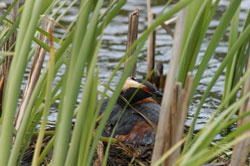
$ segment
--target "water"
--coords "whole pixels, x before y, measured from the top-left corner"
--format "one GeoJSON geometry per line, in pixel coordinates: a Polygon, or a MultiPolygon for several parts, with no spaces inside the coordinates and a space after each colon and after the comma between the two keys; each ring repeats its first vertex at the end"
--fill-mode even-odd
{"type": "MultiPolygon", "coordinates": [[[[103,41],[98,60],[97,65],[100,66],[100,81],[107,81],[121,58],[124,54],[126,49],[126,45],[128,25],[128,15],[132,12],[134,8],[139,8],[139,32],[144,31],[147,27],[146,0],[128,0],[127,4],[122,9],[118,16],[114,18],[114,19],[104,31],[103,41]]],[[[194,114],[199,103],[201,97],[203,93],[227,52],[228,31],[221,42],[220,42],[215,54],[208,64],[208,67],[204,74],[197,91],[193,99],[193,102],[188,113],[188,116],[186,124],[190,125],[194,114]]],[[[220,76],[214,87],[211,91],[210,95],[203,106],[197,122],[196,129],[201,129],[221,102],[221,98],[223,93],[224,80],[224,76],[220,76]]],[[[156,61],[160,61],[164,63],[164,73],[167,73],[167,71],[173,40],[171,36],[167,34],[164,29],[157,30],[156,43],[156,61]]],[[[229,0],[221,0],[215,16],[209,27],[207,34],[200,51],[198,61],[195,68],[197,68],[213,34],[221,18],[229,3],[229,0]]],[[[144,47],[137,62],[137,76],[141,77],[146,74],[146,62],[147,52],[146,47],[144,47]]],[[[60,23],[65,26],[69,25],[76,17],[79,3],[69,10],[66,16],[63,17],[60,23]]],[[[241,7],[240,18],[240,31],[250,8],[250,0],[243,0],[241,7]]],[[[152,12],[159,13],[163,7],[164,2],[155,1],[152,5],[152,12]]],[[[112,83],[112,87],[114,88],[122,73],[123,69],[119,70],[112,83]]],[[[56,121],[56,107],[54,107],[50,115],[49,120],[52,122],[56,121]]],[[[64,30],[57,28],[55,30],[55,36],[60,37],[64,32],[64,30]]],[[[59,75],[64,74],[62,69],[59,75]]],[[[98,88],[101,90],[104,88],[100,87],[98,88]]],[[[59,13],[63,12],[63,9],[59,12],[59,13]]],[[[78,101],[80,101],[79,97],[78,101]]]]}
{"type": "MultiPolygon", "coordinates": [[[[126,48],[126,44],[128,24],[128,16],[131,11],[135,8],[139,8],[140,11],[139,16],[139,31],[145,30],[147,26],[147,22],[146,1],[142,0],[132,1],[134,0],[129,0],[127,4],[123,7],[120,15],[114,19],[112,23],[106,28],[104,35],[104,40],[100,54],[98,65],[102,68],[101,80],[107,80],[110,74],[117,65],[119,60],[124,54],[126,48]]],[[[227,52],[227,48],[228,44],[227,41],[229,33],[227,32],[223,39],[220,43],[216,50],[216,53],[213,57],[208,64],[208,68],[203,75],[203,77],[196,93],[194,97],[193,102],[188,113],[188,117],[186,122],[187,126],[191,124],[193,116],[199,103],[201,97],[206,88],[218,67],[225,56],[227,52]]],[[[221,76],[218,80],[202,108],[197,122],[196,129],[201,129],[210,117],[215,111],[221,102],[221,98],[223,93],[224,81],[224,76],[221,76]]],[[[171,36],[166,34],[166,30],[160,29],[157,31],[156,42],[156,61],[160,61],[164,63],[164,73],[167,73],[167,70],[172,48],[173,40],[171,36]]],[[[196,65],[196,69],[201,60],[202,56],[206,50],[210,40],[224,12],[229,4],[229,1],[223,0],[220,3],[215,16],[209,27],[208,32],[200,51],[198,61],[196,65]]],[[[141,76],[146,74],[147,66],[146,62],[147,52],[145,47],[139,56],[139,59],[137,63],[137,75],[141,76]]],[[[241,8],[240,19],[240,26],[242,27],[247,14],[250,7],[250,1],[243,0],[241,8]]],[[[151,10],[155,13],[159,13],[163,7],[161,3],[154,3],[151,10]]],[[[123,70],[120,70],[117,75],[117,81],[121,74],[123,70]]],[[[115,86],[116,82],[115,80],[112,85],[115,86]]]]}

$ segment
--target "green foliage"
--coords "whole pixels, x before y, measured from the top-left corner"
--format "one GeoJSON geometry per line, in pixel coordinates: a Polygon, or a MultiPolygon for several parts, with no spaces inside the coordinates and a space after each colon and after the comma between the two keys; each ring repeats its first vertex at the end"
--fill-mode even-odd
{"type": "MultiPolygon", "coordinates": [[[[16,111],[19,107],[17,103],[20,93],[20,89],[25,70],[29,61],[35,52],[31,44],[36,43],[49,52],[51,45],[42,42],[38,37],[39,32],[49,37],[49,33],[39,28],[41,20],[40,15],[45,14],[50,16],[57,23],[77,1],[73,1],[68,5],[68,0],[63,1],[57,0],[26,0],[19,10],[19,15],[14,23],[6,17],[17,1],[15,0],[4,13],[0,20],[0,24],[5,23],[0,32],[0,47],[7,43],[14,31],[18,30],[17,39],[13,46],[15,50],[5,91],[3,107],[3,113],[0,124],[0,165],[20,165],[25,152],[33,135],[37,135],[36,129],[42,118],[42,125],[39,134],[39,143],[36,148],[37,154],[34,158],[33,165],[41,164],[49,151],[53,148],[52,160],[50,165],[90,165],[98,142],[101,138],[102,131],[111,112],[112,108],[116,102],[125,81],[133,67],[150,33],[167,20],[187,6],[187,17],[183,39],[181,54],[180,63],[176,79],[184,85],[188,71],[192,73],[202,44],[220,1],[204,0],[182,0],[167,10],[163,10],[150,27],[144,31],[128,50],[115,68],[108,81],[97,105],[98,81],[99,69],[96,65],[102,41],[103,32],[106,27],[119,12],[127,0],[116,0],[109,2],[107,7],[104,7],[104,0],[82,0],[77,17],[67,28],[61,39],[53,37],[53,41],[59,46],[49,55],[54,57],[41,74],[29,100],[20,128],[16,132],[13,127],[16,111]],[[122,74],[106,108],[103,116],[96,129],[96,120],[107,91],[118,70],[120,70],[126,58],[134,48],[136,48],[126,70],[122,74]],[[41,142],[44,134],[50,107],[56,100],[60,101],[58,108],[58,116],[56,124],[56,129],[51,140],[40,154],[41,142]],[[66,70],[59,82],[55,83],[55,77],[62,65],[66,65],[66,70]],[[86,81],[79,105],[77,101],[83,76],[86,81]],[[66,9],[61,15],[57,14],[62,8],[66,9]],[[72,121],[75,117],[74,129],[72,131],[72,121]],[[15,139],[12,138],[15,132],[15,139]]],[[[238,36],[239,23],[239,12],[240,0],[232,0],[220,21],[211,39],[196,73],[192,91],[190,104],[204,72],[220,41],[231,23],[228,53],[220,65],[203,95],[195,115],[187,137],[182,155],[176,163],[183,166],[200,165],[207,162],[246,137],[246,133],[236,139],[236,137],[245,132],[250,126],[249,122],[240,127],[213,146],[211,144],[215,136],[230,125],[249,115],[249,111],[234,119],[231,118],[249,97],[250,93],[236,100],[236,95],[240,90],[250,72],[244,68],[249,57],[250,13],[246,19],[242,30],[238,36]],[[200,110],[217,79],[222,75],[226,67],[227,69],[224,97],[222,103],[203,129],[194,136],[193,132],[200,110]]],[[[179,142],[163,156],[156,164],[159,165],[177,148],[183,143],[179,142]]],[[[4,53],[0,52],[5,57],[14,54],[8,52],[4,53]]],[[[104,166],[107,161],[108,150],[107,148],[104,166]]]]}

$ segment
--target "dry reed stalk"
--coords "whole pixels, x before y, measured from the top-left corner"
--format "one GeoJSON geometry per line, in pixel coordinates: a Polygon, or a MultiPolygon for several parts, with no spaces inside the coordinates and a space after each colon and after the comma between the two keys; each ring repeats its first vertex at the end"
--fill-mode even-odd
{"type": "MultiPolygon", "coordinates": [[[[151,72],[154,68],[154,54],[155,40],[154,42],[155,38],[155,31],[153,31],[149,36],[147,52],[147,74],[151,73],[151,72]]],[[[152,24],[152,22],[154,18],[154,16],[151,12],[151,0],[147,0],[146,2],[147,8],[147,12],[148,26],[149,28],[152,24]]],[[[154,75],[150,76],[151,77],[147,79],[152,82],[152,76],[154,75]]]]}
{"type": "Polygon", "coordinates": [[[155,79],[155,84],[158,88],[159,89],[162,91],[164,91],[166,79],[167,77],[167,75],[164,75],[163,71],[164,67],[162,62],[158,62],[156,63],[155,74],[154,72],[155,76],[154,75],[155,79]]]}
{"type": "Polygon", "coordinates": [[[181,136],[182,137],[184,133],[184,129],[186,118],[188,112],[188,108],[190,99],[190,96],[194,79],[195,78],[193,78],[191,73],[188,73],[184,90],[182,90],[182,100],[178,103],[181,105],[181,109],[179,113],[180,114],[179,119],[179,124],[181,124],[177,126],[178,130],[177,130],[178,132],[176,138],[177,136],[177,139],[181,140],[181,136]]]}
{"type": "Polygon", "coordinates": [[[164,22],[161,26],[162,28],[166,30],[167,34],[168,32],[170,36],[171,34],[171,37],[174,37],[174,33],[173,32],[169,26],[169,24],[175,23],[178,18],[178,16],[177,16],[175,17],[174,17],[164,22]]]}
{"type": "MultiPolygon", "coordinates": [[[[156,35],[156,31],[154,31],[150,34],[148,42],[147,57],[147,74],[151,73],[154,69],[155,59],[155,45],[156,35]]],[[[153,13],[151,13],[148,19],[149,21],[148,27],[152,25],[152,22],[156,15],[153,13]]],[[[149,81],[153,81],[153,79],[154,73],[149,79],[149,81]]]]}
{"type": "Polygon", "coordinates": [[[147,13],[148,21],[148,25],[150,25],[150,20],[149,20],[151,13],[151,0],[147,0],[146,2],[147,8],[147,13]]]}
{"type": "Polygon", "coordinates": [[[185,24],[186,10],[186,8],[181,10],[179,14],[179,18],[176,25],[175,32],[174,42],[173,46],[172,55],[170,61],[168,76],[166,80],[166,85],[164,90],[164,94],[162,102],[160,116],[157,131],[156,140],[153,153],[151,165],[154,165],[164,152],[164,148],[167,149],[162,145],[166,145],[166,147],[170,146],[170,140],[166,139],[166,135],[169,134],[169,124],[168,120],[170,116],[170,109],[173,97],[173,90],[175,85],[176,79],[176,74],[182,46],[182,41],[185,24]]]}
{"type": "MultiPolygon", "coordinates": [[[[248,138],[242,141],[235,145],[234,149],[233,147],[233,152],[230,164],[230,166],[244,166],[246,161],[247,156],[248,156],[250,145],[250,139],[248,136],[248,138]]],[[[245,112],[250,110],[250,99],[248,99],[241,107],[239,113],[240,114],[244,113],[245,112]]],[[[250,77],[249,75],[244,85],[244,88],[243,95],[246,95],[250,90],[250,77]]],[[[238,127],[250,121],[250,116],[247,116],[238,122],[238,127]]],[[[250,69],[250,58],[249,56],[248,61],[247,69],[250,69]]]]}
{"type": "Polygon", "coordinates": [[[163,92],[165,88],[166,78],[167,80],[167,75],[160,75],[160,79],[159,90],[160,88],[163,92]]]}
{"type": "Polygon", "coordinates": [[[175,22],[177,22],[179,16],[174,16],[176,17],[173,17],[170,19],[164,22],[165,25],[167,25],[171,24],[175,22]]]}
{"type": "MultiPolygon", "coordinates": [[[[181,95],[181,87],[182,87],[181,83],[176,83],[174,87],[172,100],[171,107],[170,115],[168,121],[168,128],[166,129],[167,131],[165,135],[165,139],[169,141],[167,141],[167,144],[163,145],[164,147],[164,151],[166,151],[174,144],[172,143],[177,143],[175,142],[176,138],[176,134],[174,127],[179,126],[178,121],[176,121],[178,115],[177,113],[179,109],[180,111],[180,107],[181,95]]],[[[166,161],[165,159],[165,166],[168,162],[169,164],[169,157],[166,161]]]]}
{"type": "Polygon", "coordinates": [[[153,82],[158,89],[160,89],[160,79],[162,74],[163,76],[163,63],[161,62],[157,62],[156,65],[154,73],[154,80],[153,81],[155,82],[153,82]]]}
{"type": "MultiPolygon", "coordinates": [[[[171,104],[170,119],[170,132],[169,132],[171,136],[170,145],[169,147],[165,147],[164,151],[167,151],[172,146],[178,143],[179,139],[177,139],[177,135],[178,131],[176,129],[180,124],[179,117],[181,116],[180,112],[181,114],[182,96],[182,84],[180,83],[176,83],[174,90],[173,96],[173,100],[171,104]]],[[[165,164],[172,163],[174,153],[166,160],[165,164]]]]}
{"type": "Polygon", "coordinates": [[[93,165],[94,166],[102,166],[102,165],[104,158],[104,145],[102,141],[99,141],[96,148],[97,153],[97,157],[98,157],[95,161],[93,165]]]}
{"type": "MultiPolygon", "coordinates": [[[[180,83],[176,83],[176,98],[174,98],[173,107],[175,107],[175,109],[172,109],[171,107],[171,129],[170,127],[171,133],[171,147],[178,143],[182,138],[184,133],[184,129],[186,117],[187,116],[190,93],[192,88],[193,79],[190,73],[189,73],[187,77],[186,84],[184,89],[181,89],[182,85],[180,83]]],[[[180,155],[181,151],[181,149],[180,147],[174,151],[169,157],[167,161],[167,165],[173,165],[177,160],[180,155]]],[[[169,150],[170,149],[165,149],[165,151],[169,150]]]]}
{"type": "Polygon", "coordinates": [[[3,97],[4,83],[4,76],[2,76],[0,82],[0,116],[1,118],[2,110],[2,103],[3,97]]]}
{"type": "Polygon", "coordinates": [[[161,25],[163,29],[165,29],[168,34],[172,37],[174,37],[174,33],[168,25],[164,24],[161,25]]]}
{"type": "Polygon", "coordinates": [[[162,28],[162,25],[168,26],[170,24],[176,23],[176,22],[178,18],[178,16],[174,16],[176,17],[173,17],[170,19],[166,21],[161,25],[156,28],[156,30],[157,30],[162,28]]]}
{"type": "MultiPolygon", "coordinates": [[[[13,56],[7,56],[4,61],[1,67],[1,68],[0,72],[1,80],[3,79],[4,80],[3,84],[2,89],[0,89],[1,94],[0,95],[1,100],[0,103],[0,117],[2,113],[2,105],[3,101],[2,101],[4,94],[5,90],[5,86],[7,82],[8,75],[11,63],[13,56]]],[[[16,39],[17,32],[15,29],[15,31],[4,46],[3,49],[5,51],[9,51],[14,52],[14,49],[13,44],[15,43],[16,39]]],[[[17,2],[15,6],[11,9],[10,13],[9,18],[12,22],[15,22],[18,15],[19,2],[17,2]]],[[[11,29],[13,25],[10,25],[9,29],[11,29]]],[[[14,1],[15,0],[12,0],[11,3],[14,1]]]]}
{"type": "MultiPolygon", "coordinates": [[[[128,34],[127,44],[126,46],[126,50],[128,50],[136,39],[137,39],[138,33],[138,20],[139,10],[137,7],[129,16],[128,34]]],[[[127,62],[128,64],[129,57],[131,57],[134,51],[134,49],[127,58],[124,65],[124,70],[126,70],[127,62]]],[[[136,63],[131,73],[131,76],[134,77],[136,76],[136,63]]]]}
{"type": "MultiPolygon", "coordinates": [[[[15,123],[15,129],[18,130],[19,128],[25,112],[26,108],[31,96],[41,72],[42,67],[46,52],[39,44],[36,49],[35,55],[34,58],[28,79],[23,95],[23,99],[19,109],[15,123]]],[[[43,17],[43,19],[41,27],[42,29],[46,29],[47,33],[49,31],[49,27],[50,29],[53,25],[53,24],[50,20],[48,23],[48,19],[47,17],[43,17]]],[[[49,39],[42,34],[41,33],[39,39],[48,44],[49,43],[49,39]]]]}

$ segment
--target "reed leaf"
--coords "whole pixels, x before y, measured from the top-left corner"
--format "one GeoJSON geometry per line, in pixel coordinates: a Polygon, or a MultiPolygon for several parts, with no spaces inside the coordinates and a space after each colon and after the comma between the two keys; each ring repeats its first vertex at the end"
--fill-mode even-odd
{"type": "Polygon", "coordinates": [[[200,131],[201,133],[197,139],[189,150],[185,155],[185,157],[183,161],[182,160],[182,165],[188,165],[190,159],[193,155],[207,147],[209,144],[213,139],[216,134],[218,134],[219,129],[218,131],[216,128],[217,126],[222,123],[226,123],[226,120],[223,119],[226,118],[228,116],[229,112],[232,113],[237,111],[245,101],[249,98],[250,94],[249,92],[247,95],[243,97],[236,103],[235,103],[229,107],[229,108],[222,112],[220,116],[217,117],[216,120],[204,128],[200,131]]]}
{"type": "Polygon", "coordinates": [[[52,97],[51,93],[52,89],[54,74],[54,73],[55,55],[54,50],[52,34],[53,32],[51,27],[50,32],[51,36],[50,37],[50,45],[51,43],[50,51],[50,55],[48,73],[48,77],[46,87],[46,97],[45,104],[43,112],[43,117],[41,125],[39,134],[38,136],[34,154],[33,157],[32,165],[38,165],[38,161],[41,149],[43,139],[47,122],[48,115],[49,113],[49,109],[51,105],[52,97]]]}
{"type": "Polygon", "coordinates": [[[65,81],[68,82],[64,85],[68,88],[65,89],[64,100],[62,110],[62,118],[60,123],[60,127],[57,127],[58,132],[57,132],[54,153],[52,161],[52,165],[61,165],[64,163],[66,154],[68,149],[67,144],[69,140],[70,134],[71,124],[71,120],[73,116],[73,111],[77,96],[80,85],[81,78],[88,56],[91,56],[91,44],[93,44],[96,36],[94,35],[97,24],[98,17],[100,9],[102,5],[103,1],[99,1],[96,5],[95,9],[90,21],[87,34],[84,34],[86,30],[82,30],[87,27],[88,15],[90,11],[94,6],[96,2],[90,1],[83,1],[81,5],[81,10],[85,12],[82,12],[78,19],[83,20],[83,24],[79,21],[76,28],[75,37],[73,43],[73,48],[72,55],[70,59],[69,70],[70,74],[65,81]]]}
{"type": "MultiPolygon", "coordinates": [[[[202,76],[202,75],[206,68],[208,63],[212,56],[221,38],[226,31],[227,27],[235,12],[240,4],[240,1],[236,0],[233,0],[225,12],[218,26],[217,27],[213,36],[203,57],[202,61],[198,68],[198,70],[195,76],[192,89],[191,95],[190,97],[192,98],[202,76]]],[[[207,95],[213,84],[211,84],[211,83],[216,81],[220,74],[215,74],[212,81],[211,82],[209,87],[204,94],[198,107],[194,116],[188,135],[187,141],[185,144],[184,149],[184,153],[189,148],[192,135],[193,135],[194,128],[199,112],[204,101],[207,96],[207,95]]],[[[233,53],[238,50],[241,44],[240,42],[238,46],[234,45],[235,49],[231,48],[230,55],[233,51],[233,53]]],[[[218,71],[223,71],[219,69],[222,68],[224,69],[224,66],[221,65],[217,72],[218,73],[218,71]]],[[[229,56],[224,59],[222,64],[226,64],[224,63],[226,59],[229,60],[228,58],[229,56]]]]}
{"type": "MultiPolygon", "coordinates": [[[[237,56],[234,56],[234,60],[230,63],[227,66],[226,74],[225,78],[224,97],[229,93],[232,88],[233,81],[233,77],[236,65],[237,56]]],[[[233,44],[237,39],[238,38],[238,34],[239,18],[240,9],[239,7],[235,14],[232,20],[231,26],[230,29],[229,42],[228,46],[228,50],[230,50],[233,44]]]]}
{"type": "MultiPolygon", "coordinates": [[[[204,0],[183,0],[172,6],[168,6],[168,2],[150,27],[146,29],[128,50],[113,71],[97,104],[98,82],[99,69],[96,65],[98,55],[102,42],[103,31],[107,26],[120,11],[127,0],[114,0],[107,3],[103,0],[81,0],[80,9],[76,18],[66,28],[60,25],[60,20],[79,1],[41,0],[34,1],[27,0],[19,10],[19,15],[15,23],[6,18],[12,8],[17,1],[15,0],[0,18],[0,24],[4,22],[4,27],[1,31],[1,37],[0,48],[6,43],[15,30],[18,30],[17,42],[13,44],[15,51],[3,103],[3,114],[1,118],[0,139],[0,165],[21,165],[26,151],[33,136],[37,136],[36,128],[43,114],[42,124],[38,138],[38,142],[33,161],[34,166],[42,163],[53,147],[52,159],[49,165],[91,165],[98,140],[104,140],[108,143],[105,153],[103,165],[107,165],[109,149],[112,142],[117,144],[117,140],[101,137],[102,133],[113,107],[119,96],[123,85],[138,58],[150,33],[167,20],[184,8],[188,8],[187,18],[185,28],[184,39],[182,45],[182,54],[176,80],[184,84],[188,71],[193,72],[201,46],[206,35],[209,25],[213,18],[220,1],[204,0]],[[40,33],[49,37],[49,33],[39,28],[41,14],[49,15],[49,19],[54,18],[56,24],[62,27],[65,31],[61,38],[52,37],[57,46],[53,54],[53,73],[50,65],[46,66],[41,74],[29,101],[19,131],[13,131],[13,120],[18,107],[17,101],[20,96],[21,81],[28,63],[35,53],[32,44],[36,43],[49,52],[50,47],[36,37],[40,33]],[[102,104],[111,83],[121,68],[126,57],[135,49],[126,69],[122,74],[105,110],[102,119],[98,118],[102,104]],[[51,104],[59,100],[59,105],[55,131],[46,132],[47,119],[51,104]],[[40,153],[42,139],[45,134],[53,135],[44,150],[40,153]],[[54,88],[52,92],[52,85],[59,70],[64,64],[67,68],[60,80],[53,84],[54,88]],[[82,80],[86,80],[79,105],[77,101],[82,80]],[[72,121],[76,116],[75,123],[72,131],[72,121]],[[8,25],[12,25],[9,30],[8,25]],[[98,127],[94,130],[97,123],[98,127]]],[[[238,101],[234,100],[237,94],[250,72],[248,69],[244,75],[245,64],[250,52],[249,40],[250,32],[250,11],[245,21],[241,34],[238,37],[240,0],[232,0],[219,23],[198,68],[193,85],[190,103],[210,60],[223,36],[231,23],[228,52],[213,77],[202,97],[192,122],[182,154],[174,165],[201,165],[209,161],[237,143],[247,138],[249,133],[243,134],[248,130],[250,123],[246,123],[227,135],[222,139],[213,144],[212,143],[216,135],[229,126],[250,115],[250,110],[235,118],[232,118],[242,103],[249,99],[250,93],[241,97],[238,101]],[[194,127],[201,108],[211,89],[226,67],[227,71],[225,91],[223,101],[201,131],[194,135],[194,127]]],[[[161,157],[156,165],[161,165],[168,156],[183,144],[184,138],[161,157]]],[[[3,56],[9,56],[8,52],[3,56]]]]}
{"type": "MultiPolygon", "coordinates": [[[[187,35],[186,39],[182,41],[186,43],[184,43],[184,47],[181,55],[180,64],[179,70],[177,76],[177,81],[182,83],[184,86],[185,84],[186,77],[188,72],[193,71],[193,68],[197,58],[202,42],[204,38],[210,22],[215,12],[215,10],[210,12],[209,13],[211,6],[212,1],[211,0],[207,0],[203,2],[202,6],[198,6],[199,11],[198,12],[195,16],[193,23],[190,25],[189,19],[191,18],[187,17],[187,21],[186,26],[192,26],[188,29],[190,29],[189,34],[184,34],[184,38],[187,35]],[[209,19],[204,19],[204,18],[208,18],[209,19]]],[[[191,5],[186,15],[190,15],[188,13],[193,10],[191,5]]],[[[185,29],[185,33],[187,33],[187,29],[185,29]]],[[[215,7],[217,3],[215,3],[215,7]]]]}
{"type": "Polygon", "coordinates": [[[0,165],[6,165],[10,154],[11,143],[11,139],[13,130],[13,125],[14,115],[16,110],[17,102],[20,92],[20,88],[22,79],[27,61],[26,61],[29,50],[31,46],[32,36],[34,35],[36,28],[36,22],[38,19],[40,12],[40,7],[43,1],[41,0],[35,2],[31,0],[26,2],[27,6],[25,6],[22,14],[22,18],[20,24],[20,33],[18,34],[16,47],[15,54],[19,56],[14,56],[10,69],[10,77],[8,78],[5,96],[4,95],[3,112],[3,118],[1,134],[5,136],[0,138],[0,143],[1,145],[0,152],[5,155],[0,155],[0,165]],[[37,11],[32,15],[32,18],[30,14],[29,15],[30,8],[37,11]],[[27,42],[23,44],[23,40],[27,42]],[[26,35],[27,29],[28,33],[26,35]]]}

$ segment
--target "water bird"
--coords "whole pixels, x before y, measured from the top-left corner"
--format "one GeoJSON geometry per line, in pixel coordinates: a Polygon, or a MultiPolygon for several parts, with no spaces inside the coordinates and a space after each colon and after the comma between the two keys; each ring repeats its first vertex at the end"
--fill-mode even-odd
{"type": "MultiPolygon", "coordinates": [[[[155,136],[155,131],[152,125],[157,125],[160,111],[160,105],[151,97],[155,96],[158,97],[162,97],[162,93],[155,88],[149,81],[144,81],[140,79],[131,78],[129,77],[123,86],[120,96],[117,101],[113,108],[110,116],[107,122],[103,132],[103,136],[110,137],[113,130],[120,117],[120,120],[118,126],[115,131],[114,136],[120,141],[127,143],[144,145],[146,144],[150,145],[154,144],[155,136]],[[126,108],[127,103],[126,100],[131,102],[126,108]],[[134,94],[134,96],[130,101],[130,99],[134,94]],[[126,99],[124,102],[124,98],[126,99]]],[[[108,103],[109,99],[105,99],[102,106],[101,111],[102,112],[104,111],[108,103]]]]}

